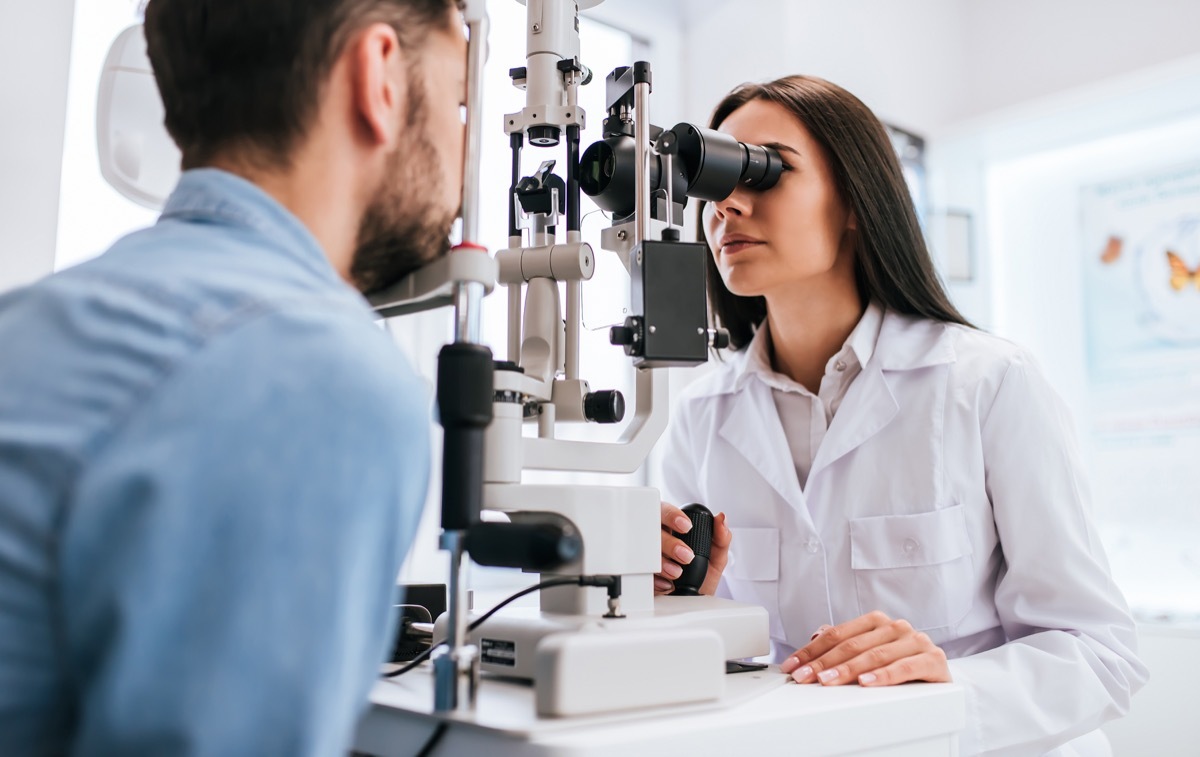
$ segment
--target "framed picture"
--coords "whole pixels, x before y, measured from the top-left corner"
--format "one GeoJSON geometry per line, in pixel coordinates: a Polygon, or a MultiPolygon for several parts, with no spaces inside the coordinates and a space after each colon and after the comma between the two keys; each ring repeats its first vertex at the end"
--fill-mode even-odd
{"type": "Polygon", "coordinates": [[[969,212],[960,210],[949,210],[934,214],[931,239],[935,248],[940,254],[946,279],[952,282],[973,282],[976,277],[973,238],[972,217],[969,212]]]}

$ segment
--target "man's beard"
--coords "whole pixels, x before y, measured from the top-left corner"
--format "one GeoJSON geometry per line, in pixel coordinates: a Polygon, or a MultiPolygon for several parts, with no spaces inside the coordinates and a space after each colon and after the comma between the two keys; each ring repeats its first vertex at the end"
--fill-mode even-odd
{"type": "Polygon", "coordinates": [[[412,103],[404,142],[388,159],[385,177],[377,195],[365,213],[359,228],[357,246],[351,265],[351,277],[356,287],[365,294],[381,290],[397,282],[410,273],[446,253],[449,248],[449,233],[458,210],[443,208],[439,203],[444,191],[437,154],[428,137],[423,104],[419,99],[412,103]]]}

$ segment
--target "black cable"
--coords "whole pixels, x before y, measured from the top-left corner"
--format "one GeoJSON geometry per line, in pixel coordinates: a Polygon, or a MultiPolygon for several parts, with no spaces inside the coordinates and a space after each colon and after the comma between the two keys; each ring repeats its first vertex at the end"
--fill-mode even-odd
{"type": "Polygon", "coordinates": [[[550,579],[524,589],[507,598],[495,606],[468,626],[468,633],[475,630],[498,611],[520,598],[539,590],[566,585],[583,585],[584,577],[566,578],[550,579]]]}
{"type": "MultiPolygon", "coordinates": [[[[506,598],[468,626],[468,632],[474,631],[501,609],[515,601],[531,593],[548,588],[567,585],[596,586],[610,586],[617,579],[608,576],[590,577],[582,577],[550,579],[526,588],[506,598]]],[[[397,677],[417,667],[429,658],[438,645],[431,645],[431,647],[397,670],[383,674],[384,679],[397,677]]]]}
{"type": "Polygon", "coordinates": [[[417,754],[417,757],[429,757],[440,742],[449,728],[446,722],[440,722],[430,737],[425,744],[417,754]]]}

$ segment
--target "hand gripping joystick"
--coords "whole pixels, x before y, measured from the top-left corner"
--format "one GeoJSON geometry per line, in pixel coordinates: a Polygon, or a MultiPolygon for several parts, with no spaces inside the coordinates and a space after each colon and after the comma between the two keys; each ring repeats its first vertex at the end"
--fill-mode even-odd
{"type": "Polygon", "coordinates": [[[703,504],[694,503],[681,508],[692,522],[692,528],[685,534],[674,533],[693,551],[695,556],[691,563],[682,567],[682,575],[674,581],[675,588],[671,595],[697,596],[707,575],[713,535],[714,516],[703,504]]]}

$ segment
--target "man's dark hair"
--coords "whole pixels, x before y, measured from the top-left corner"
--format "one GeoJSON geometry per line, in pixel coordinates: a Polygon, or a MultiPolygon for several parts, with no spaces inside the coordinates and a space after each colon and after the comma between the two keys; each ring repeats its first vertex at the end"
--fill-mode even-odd
{"type": "MultiPolygon", "coordinates": [[[[795,75],[764,84],[744,84],[733,90],[717,105],[709,124],[715,130],[738,108],[756,99],[780,105],[795,117],[822,148],[843,201],[854,212],[857,223],[857,246],[854,264],[859,293],[864,302],[873,300],[898,313],[971,326],[949,299],[936,272],[919,225],[913,203],[892,143],[883,125],[867,106],[846,90],[820,78],[795,75]]],[[[736,296],[724,284],[713,256],[707,257],[709,298],[718,324],[729,330],[732,346],[738,350],[748,345],[767,313],[765,298],[736,296]]]]}
{"type": "Polygon", "coordinates": [[[165,109],[165,126],[183,153],[184,169],[203,166],[227,150],[261,167],[285,167],[313,121],[321,93],[334,64],[354,34],[372,23],[387,23],[395,29],[404,51],[418,53],[430,30],[450,28],[455,0],[148,0],[144,25],[148,53],[165,109]]]}

